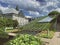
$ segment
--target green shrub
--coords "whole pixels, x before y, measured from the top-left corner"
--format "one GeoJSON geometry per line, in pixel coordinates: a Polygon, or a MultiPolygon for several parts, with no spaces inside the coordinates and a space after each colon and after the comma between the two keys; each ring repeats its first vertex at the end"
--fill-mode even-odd
{"type": "Polygon", "coordinates": [[[49,37],[47,33],[40,33],[39,32],[38,37],[46,38],[50,38],[49,39],[53,38],[54,34],[54,31],[49,31],[49,37]]]}
{"type": "Polygon", "coordinates": [[[0,18],[0,27],[15,27],[13,28],[17,27],[18,23],[17,20],[15,20],[4,18],[0,18]]]}
{"type": "Polygon", "coordinates": [[[13,20],[11,19],[7,19],[5,23],[6,27],[12,27],[13,25],[13,20]]]}
{"type": "Polygon", "coordinates": [[[4,28],[0,28],[0,38],[8,38],[9,36],[8,35],[4,30],[4,28]]]}
{"type": "Polygon", "coordinates": [[[18,25],[18,24],[17,20],[13,20],[13,26],[15,29],[18,25]]]}
{"type": "Polygon", "coordinates": [[[42,45],[42,41],[37,37],[32,35],[26,34],[25,35],[21,34],[20,36],[16,37],[16,39],[14,39],[6,43],[6,45],[42,45]]]}

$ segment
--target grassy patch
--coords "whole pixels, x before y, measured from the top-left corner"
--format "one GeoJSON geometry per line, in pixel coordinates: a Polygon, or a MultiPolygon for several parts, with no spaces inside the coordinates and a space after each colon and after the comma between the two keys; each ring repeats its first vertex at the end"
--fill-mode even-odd
{"type": "Polygon", "coordinates": [[[49,36],[46,31],[44,32],[42,32],[38,34],[38,37],[46,38],[50,38],[49,39],[53,38],[55,31],[49,31],[49,36]]]}

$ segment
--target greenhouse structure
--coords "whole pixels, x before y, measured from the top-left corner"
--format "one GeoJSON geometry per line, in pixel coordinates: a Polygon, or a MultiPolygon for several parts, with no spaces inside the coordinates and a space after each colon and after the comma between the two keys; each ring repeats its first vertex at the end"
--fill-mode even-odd
{"type": "Polygon", "coordinates": [[[45,28],[49,27],[49,29],[57,29],[57,22],[58,22],[56,17],[52,17],[48,16],[43,19],[38,21],[38,23],[43,24],[47,24],[44,26],[45,28]],[[48,24],[49,24],[49,25],[48,26],[48,24]]]}

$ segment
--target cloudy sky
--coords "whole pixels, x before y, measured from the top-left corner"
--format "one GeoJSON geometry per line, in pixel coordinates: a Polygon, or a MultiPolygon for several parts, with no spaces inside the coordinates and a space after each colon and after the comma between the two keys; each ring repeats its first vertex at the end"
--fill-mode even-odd
{"type": "Polygon", "coordinates": [[[19,7],[19,8],[23,10],[24,14],[29,16],[36,17],[42,16],[46,15],[53,10],[57,10],[60,11],[60,0],[0,0],[0,9],[4,10],[10,8],[15,8],[17,4],[19,7]]]}

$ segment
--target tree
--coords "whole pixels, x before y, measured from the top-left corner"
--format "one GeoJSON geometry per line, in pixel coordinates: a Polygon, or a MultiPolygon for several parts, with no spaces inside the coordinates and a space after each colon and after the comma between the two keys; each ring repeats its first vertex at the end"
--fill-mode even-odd
{"type": "Polygon", "coordinates": [[[17,4],[16,9],[18,12],[19,10],[19,8],[17,4]]]}
{"type": "MultiPolygon", "coordinates": [[[[20,10],[20,12],[18,14],[18,16],[25,17],[22,10],[20,10]]],[[[19,6],[18,8],[18,4],[15,9],[18,11],[19,11],[19,6]]]]}
{"type": "Polygon", "coordinates": [[[12,27],[13,25],[13,20],[11,19],[7,19],[6,23],[6,27],[12,27]]]}
{"type": "Polygon", "coordinates": [[[2,10],[0,10],[0,14],[2,15],[2,10]]]}
{"type": "Polygon", "coordinates": [[[13,20],[13,26],[15,29],[18,25],[18,21],[17,20],[13,20]]]}
{"type": "Polygon", "coordinates": [[[18,16],[23,17],[25,17],[23,11],[21,9],[18,15],[18,16]]]}
{"type": "Polygon", "coordinates": [[[48,16],[58,16],[60,13],[57,11],[53,11],[49,13],[48,16]]]}

